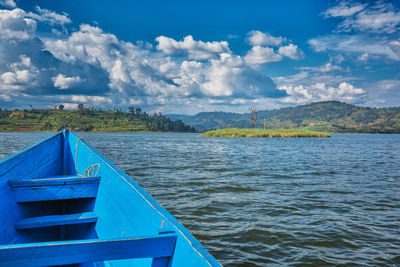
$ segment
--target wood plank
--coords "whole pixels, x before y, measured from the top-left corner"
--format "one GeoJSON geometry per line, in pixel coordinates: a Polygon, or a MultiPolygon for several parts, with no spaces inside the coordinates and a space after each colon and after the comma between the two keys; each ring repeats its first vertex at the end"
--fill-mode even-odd
{"type": "Polygon", "coordinates": [[[70,177],[66,178],[47,178],[24,180],[10,180],[8,181],[17,202],[45,201],[54,200],[84,198],[93,198],[97,196],[98,187],[100,182],[100,177],[87,177],[83,178],[70,177]]]}
{"type": "Polygon", "coordinates": [[[19,230],[36,228],[53,226],[66,225],[74,224],[91,223],[97,222],[97,215],[93,212],[86,212],[82,213],[71,214],[59,215],[43,216],[37,217],[25,218],[20,220],[15,224],[15,228],[19,230]]]}
{"type": "Polygon", "coordinates": [[[60,176],[58,177],[51,177],[35,179],[15,180],[9,180],[8,182],[10,186],[15,187],[24,187],[43,186],[64,185],[87,184],[91,184],[93,183],[98,184],[100,180],[101,177],[98,176],[94,177],[90,177],[68,176],[60,176]]]}
{"type": "Polygon", "coordinates": [[[170,257],[156,257],[158,258],[153,258],[152,265],[150,266],[155,267],[162,267],[167,266],[169,265],[169,261],[170,257]]]}
{"type": "Polygon", "coordinates": [[[149,258],[172,257],[177,237],[176,235],[164,235],[160,236],[156,236],[128,239],[100,240],[95,239],[91,240],[67,241],[49,242],[7,245],[0,246],[0,258],[1,266],[47,266],[73,264],[88,262],[141,258],[149,258]]]}

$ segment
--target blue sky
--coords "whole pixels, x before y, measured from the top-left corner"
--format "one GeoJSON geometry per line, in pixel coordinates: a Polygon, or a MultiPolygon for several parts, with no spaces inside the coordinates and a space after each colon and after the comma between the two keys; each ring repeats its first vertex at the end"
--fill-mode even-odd
{"type": "Polygon", "coordinates": [[[0,108],[50,107],[61,104],[74,109],[79,103],[100,108],[125,108],[135,106],[152,112],[192,114],[203,111],[220,111],[245,112],[251,105],[261,110],[309,103],[317,101],[337,100],[364,106],[387,107],[400,105],[400,2],[382,1],[162,1],[33,1],[0,0],[0,108]]]}

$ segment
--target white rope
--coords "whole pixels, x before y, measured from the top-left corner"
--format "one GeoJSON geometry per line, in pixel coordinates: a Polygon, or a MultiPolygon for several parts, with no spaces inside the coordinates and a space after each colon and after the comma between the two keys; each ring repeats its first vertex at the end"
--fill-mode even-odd
{"type": "Polygon", "coordinates": [[[78,147],[80,140],[84,140],[83,139],[81,136],[80,138],[78,138],[75,148],[76,155],[75,156],[75,167],[76,175],[82,177],[90,177],[97,176],[98,173],[100,169],[100,164],[96,163],[96,164],[91,165],[85,170],[84,175],[80,175],[78,172],[77,167],[78,147]]]}

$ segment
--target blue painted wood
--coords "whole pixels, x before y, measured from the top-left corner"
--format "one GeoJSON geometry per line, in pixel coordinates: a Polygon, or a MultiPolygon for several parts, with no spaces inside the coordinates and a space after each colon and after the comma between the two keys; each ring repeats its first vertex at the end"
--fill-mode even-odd
{"type": "MultiPolygon", "coordinates": [[[[24,208],[17,204],[7,180],[14,179],[28,179],[46,177],[60,174],[61,164],[61,144],[63,140],[61,132],[43,141],[5,159],[0,162],[0,244],[20,242],[32,242],[31,236],[21,235],[21,233],[16,231],[14,226],[15,222],[25,216],[24,208]]],[[[46,238],[47,233],[42,233],[40,238],[46,238]]]]}
{"type": "Polygon", "coordinates": [[[94,184],[98,185],[101,177],[98,176],[94,177],[84,177],[67,175],[65,176],[60,176],[41,178],[37,179],[15,180],[9,180],[9,184],[13,187],[22,187],[43,186],[64,185],[87,184],[94,184]]]}
{"type": "MultiPolygon", "coordinates": [[[[72,150],[70,163],[70,167],[74,165],[76,151],[78,156],[78,172],[81,173],[89,166],[97,163],[101,165],[99,174],[102,178],[94,209],[99,218],[95,226],[97,235],[100,239],[121,236],[127,236],[144,235],[150,233],[157,234],[163,222],[170,227],[175,229],[178,237],[174,254],[171,261],[173,266],[221,266],[215,259],[190,233],[186,228],[153,198],[131,178],[119,169],[111,162],[83,140],[79,141],[78,151],[75,150],[78,138],[74,133],[68,132],[69,146],[72,150]],[[115,218],[118,218],[118,223],[115,223],[115,218]]],[[[115,263],[115,266],[145,266],[151,264],[151,262],[134,262],[129,261],[126,263],[115,263]]]]}
{"type": "Polygon", "coordinates": [[[158,257],[153,259],[152,264],[151,266],[154,267],[162,267],[169,266],[169,262],[171,257],[158,257]]]}
{"type": "Polygon", "coordinates": [[[0,260],[1,266],[46,266],[75,264],[87,262],[140,258],[169,257],[173,254],[174,247],[177,239],[176,235],[164,235],[160,236],[152,236],[148,237],[106,240],[88,240],[66,241],[20,244],[8,245],[0,246],[0,260]]]}
{"type": "MultiPolygon", "coordinates": [[[[173,232],[177,235],[173,256],[168,259],[168,266],[221,266],[174,216],[173,216],[132,179],[119,169],[111,162],[82,139],[77,147],[78,136],[69,131],[64,131],[0,163],[0,245],[42,242],[67,239],[71,240],[75,239],[96,238],[107,240],[126,238],[134,236],[152,235],[163,236],[173,232]],[[94,164],[100,164],[101,183],[99,184],[96,198],[75,199],[54,201],[28,202],[17,204],[8,181],[17,179],[23,180],[50,177],[57,178],[61,175],[75,175],[75,162],[77,162],[78,173],[83,174],[86,168],[94,164]],[[16,231],[14,224],[23,218],[51,214],[62,210],[66,213],[76,213],[88,211],[92,211],[97,214],[98,220],[96,224],[79,224],[60,227],[64,232],[50,230],[59,228],[41,228],[16,231]]],[[[165,264],[167,256],[153,256],[157,259],[145,258],[126,259],[121,261],[104,262],[103,266],[147,266],[160,263],[165,264]]],[[[44,188],[53,186],[45,185],[24,188],[44,188]]],[[[20,256],[25,258],[30,252],[24,251],[20,256]]]]}
{"type": "Polygon", "coordinates": [[[98,217],[94,212],[84,212],[82,213],[71,214],[59,215],[53,215],[36,217],[26,218],[20,220],[15,223],[15,228],[19,230],[26,229],[39,228],[43,227],[56,226],[74,224],[93,223],[97,221],[98,217]]]}
{"type": "Polygon", "coordinates": [[[79,177],[74,176],[70,177],[55,177],[35,179],[19,180],[9,180],[8,182],[12,189],[12,191],[17,202],[47,201],[48,200],[74,199],[79,198],[94,198],[97,194],[100,181],[100,177],[79,177]]]}

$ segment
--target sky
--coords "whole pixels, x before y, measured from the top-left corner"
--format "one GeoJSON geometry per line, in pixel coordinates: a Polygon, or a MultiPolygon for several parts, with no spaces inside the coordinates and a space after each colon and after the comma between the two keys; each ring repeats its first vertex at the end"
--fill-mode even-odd
{"type": "Polygon", "coordinates": [[[387,107],[400,106],[400,1],[322,1],[318,0],[296,1],[153,1],[90,0],[84,1],[0,0],[0,108],[48,108],[62,104],[69,109],[74,109],[79,104],[104,109],[139,107],[149,112],[191,114],[208,111],[247,112],[250,105],[262,110],[333,100],[369,107],[387,107]]]}

